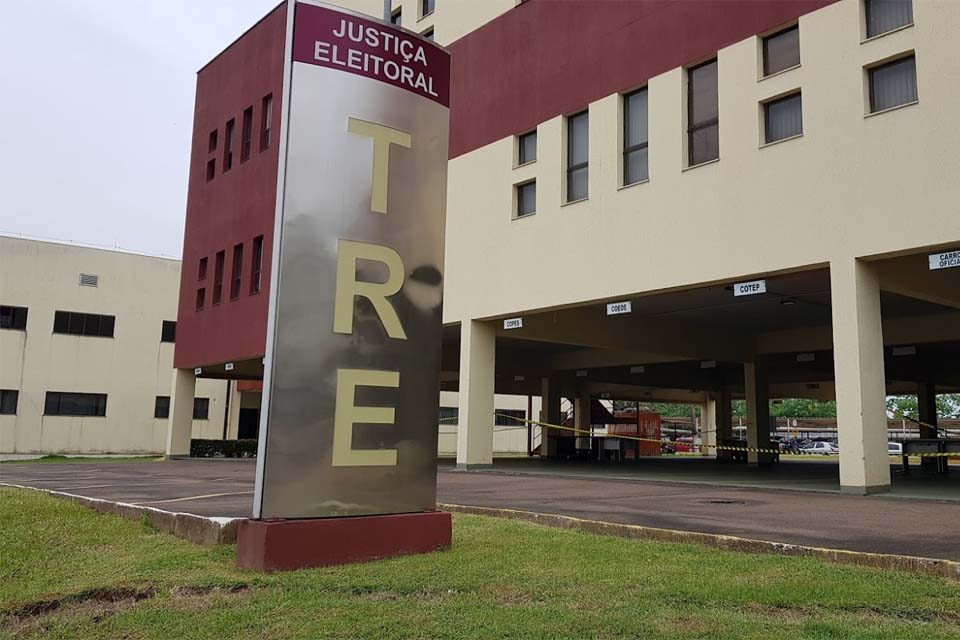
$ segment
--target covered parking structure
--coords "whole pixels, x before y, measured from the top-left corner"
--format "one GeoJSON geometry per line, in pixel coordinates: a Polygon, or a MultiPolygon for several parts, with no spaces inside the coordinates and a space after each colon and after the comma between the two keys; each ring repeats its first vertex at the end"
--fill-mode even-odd
{"type": "MultiPolygon", "coordinates": [[[[916,394],[920,402],[920,438],[937,439],[935,395],[960,391],[960,269],[930,270],[926,252],[820,265],[787,272],[755,274],[689,288],[599,300],[560,308],[525,311],[446,327],[442,386],[461,392],[457,465],[469,469],[492,465],[491,419],[494,391],[543,397],[542,423],[560,424],[562,398],[571,401],[576,428],[589,429],[591,403],[600,398],[698,404],[702,407],[704,442],[712,446],[732,438],[731,401],[746,399],[747,448],[770,450],[770,401],[779,398],[812,398],[837,401],[840,490],[858,495],[886,490],[891,483],[891,459],[888,453],[886,396],[916,394]],[[735,296],[737,282],[764,280],[765,291],[735,296]],[[630,311],[608,316],[608,303],[629,302],[630,311]]],[[[543,457],[556,456],[558,439],[546,432],[537,452],[543,457]]],[[[747,462],[759,466],[773,462],[777,455],[750,450],[747,462]]],[[[923,461],[929,471],[943,458],[931,458],[923,461]]]]}

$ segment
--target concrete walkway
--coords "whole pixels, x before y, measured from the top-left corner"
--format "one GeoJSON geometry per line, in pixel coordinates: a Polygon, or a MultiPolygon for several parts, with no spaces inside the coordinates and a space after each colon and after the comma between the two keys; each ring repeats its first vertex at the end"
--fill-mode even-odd
{"type": "MultiPolygon", "coordinates": [[[[632,479],[571,477],[562,474],[441,471],[438,475],[438,502],[464,505],[525,510],[611,522],[698,532],[726,534],[777,542],[851,550],[960,560],[960,503],[910,499],[844,496],[829,493],[773,490],[686,483],[652,482],[632,479]]],[[[185,460],[166,462],[121,462],[0,465],[0,483],[30,486],[91,497],[210,516],[246,516],[251,513],[254,463],[248,460],[185,460]]]]}

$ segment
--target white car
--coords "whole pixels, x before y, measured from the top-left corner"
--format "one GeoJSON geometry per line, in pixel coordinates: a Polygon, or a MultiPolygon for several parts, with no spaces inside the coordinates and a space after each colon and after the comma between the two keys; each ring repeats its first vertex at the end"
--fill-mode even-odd
{"type": "Polygon", "coordinates": [[[840,451],[836,446],[829,442],[814,442],[800,449],[801,452],[807,454],[814,454],[831,455],[836,454],[840,451]]]}
{"type": "Polygon", "coordinates": [[[903,454],[903,444],[899,442],[888,442],[888,451],[889,455],[902,456],[903,454]]]}

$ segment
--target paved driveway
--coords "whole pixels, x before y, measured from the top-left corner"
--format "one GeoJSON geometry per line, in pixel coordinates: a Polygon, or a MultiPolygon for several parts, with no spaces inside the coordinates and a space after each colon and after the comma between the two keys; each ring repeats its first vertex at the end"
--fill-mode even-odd
{"type": "MultiPolygon", "coordinates": [[[[493,473],[441,471],[438,475],[438,502],[526,510],[613,522],[709,533],[725,534],[779,542],[881,553],[890,553],[960,560],[960,503],[838,495],[813,492],[783,491],[692,484],[493,473]]],[[[254,466],[252,461],[188,460],[165,462],[118,462],[47,464],[0,464],[0,482],[49,489],[87,496],[209,516],[246,516],[251,513],[254,466]]]]}

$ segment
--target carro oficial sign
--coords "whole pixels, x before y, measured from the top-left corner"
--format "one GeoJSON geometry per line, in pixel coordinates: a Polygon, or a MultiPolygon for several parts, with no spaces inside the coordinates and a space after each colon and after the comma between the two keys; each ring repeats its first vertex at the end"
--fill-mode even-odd
{"type": "Polygon", "coordinates": [[[929,254],[929,270],[936,270],[955,267],[960,267],[960,250],[934,254],[929,254]]]}

